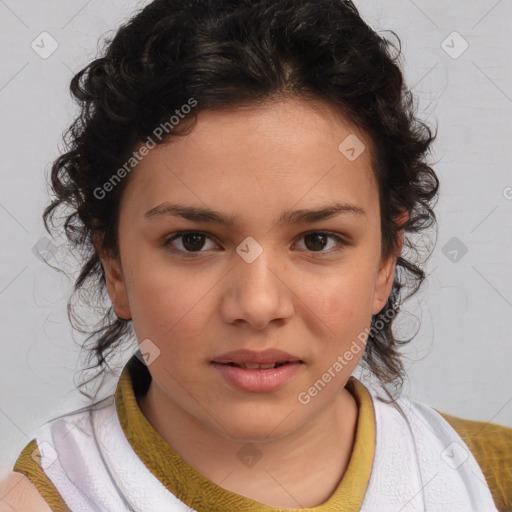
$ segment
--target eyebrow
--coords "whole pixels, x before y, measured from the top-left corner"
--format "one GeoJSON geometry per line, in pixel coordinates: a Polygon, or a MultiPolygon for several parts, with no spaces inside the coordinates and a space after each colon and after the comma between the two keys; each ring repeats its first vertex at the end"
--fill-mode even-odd
{"type": "MultiPolygon", "coordinates": [[[[165,202],[150,209],[144,214],[144,218],[149,220],[165,216],[171,216],[185,219],[190,221],[199,223],[204,222],[217,223],[231,228],[235,225],[236,217],[226,215],[207,208],[193,207],[165,202]]],[[[338,201],[329,205],[316,209],[301,209],[285,211],[278,220],[278,224],[296,224],[314,222],[331,218],[337,215],[346,214],[353,214],[359,216],[367,216],[366,211],[362,208],[356,205],[338,201]]]]}

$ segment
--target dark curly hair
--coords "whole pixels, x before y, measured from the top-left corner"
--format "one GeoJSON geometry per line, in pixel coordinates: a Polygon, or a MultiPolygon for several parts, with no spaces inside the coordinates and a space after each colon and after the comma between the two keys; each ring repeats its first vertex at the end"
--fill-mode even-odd
{"type": "MultiPolygon", "coordinates": [[[[81,324],[74,312],[73,300],[76,296],[94,309],[106,296],[105,274],[93,241],[100,240],[102,251],[119,258],[117,231],[120,199],[129,177],[119,181],[107,195],[97,193],[133,155],[134,149],[192,98],[198,103],[173,130],[156,142],[161,144],[174,135],[190,133],[199,110],[253,106],[282,98],[319,99],[344,113],[349,119],[371,137],[373,145],[373,168],[379,187],[383,258],[395,251],[400,230],[404,230],[404,248],[397,261],[392,291],[384,310],[388,319],[395,316],[403,301],[415,293],[426,276],[415,260],[405,258],[405,252],[420,254],[409,235],[416,235],[437,222],[432,208],[437,200],[439,183],[435,173],[425,160],[436,134],[416,117],[415,99],[405,85],[400,66],[400,40],[397,45],[374,31],[362,20],[353,2],[340,0],[155,0],[138,12],[107,41],[99,56],[74,76],[69,87],[80,107],[80,114],[63,135],[67,151],[57,158],[51,167],[51,185],[54,197],[42,215],[48,233],[55,224],[54,214],[59,207],[67,208],[63,228],[71,250],[78,250],[83,263],[68,304],[68,317],[75,330],[90,334],[81,347],[87,350],[97,376],[109,369],[108,358],[132,333],[131,321],[118,318],[109,302],[94,330],[81,324]]],[[[393,402],[388,385],[400,391],[405,373],[399,347],[412,339],[398,339],[392,331],[392,321],[379,322],[375,314],[361,363],[376,376],[393,402]]]]}

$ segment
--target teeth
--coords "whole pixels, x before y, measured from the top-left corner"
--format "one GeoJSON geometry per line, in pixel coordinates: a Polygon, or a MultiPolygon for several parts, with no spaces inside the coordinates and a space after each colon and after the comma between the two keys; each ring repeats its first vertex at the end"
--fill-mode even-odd
{"type": "Polygon", "coordinates": [[[276,363],[261,364],[255,363],[244,363],[239,366],[249,369],[271,369],[275,367],[276,363]]]}

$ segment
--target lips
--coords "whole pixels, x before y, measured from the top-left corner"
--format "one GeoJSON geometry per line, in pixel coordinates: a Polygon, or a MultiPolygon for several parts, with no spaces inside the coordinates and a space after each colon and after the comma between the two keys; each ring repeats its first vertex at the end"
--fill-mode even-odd
{"type": "Polygon", "coordinates": [[[232,362],[226,363],[217,363],[220,364],[224,364],[238,367],[246,369],[254,369],[263,370],[277,368],[284,365],[289,363],[289,360],[284,362],[278,362],[262,364],[249,362],[245,363],[240,363],[242,364],[232,362]]]}
{"type": "Polygon", "coordinates": [[[262,351],[243,349],[222,354],[210,361],[211,366],[233,387],[244,392],[263,393],[276,391],[297,375],[304,367],[304,361],[292,354],[276,349],[269,349],[262,351]]]}
{"type": "Polygon", "coordinates": [[[214,358],[210,363],[216,363],[239,367],[247,369],[256,369],[263,370],[276,368],[288,363],[304,362],[298,357],[283,351],[275,349],[269,349],[259,352],[246,349],[226,353],[214,358]]]}

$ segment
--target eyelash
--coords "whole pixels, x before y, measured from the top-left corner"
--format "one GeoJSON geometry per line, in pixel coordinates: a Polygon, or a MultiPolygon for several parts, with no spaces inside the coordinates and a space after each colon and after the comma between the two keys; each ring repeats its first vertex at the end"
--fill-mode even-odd
{"type": "MultiPolygon", "coordinates": [[[[194,234],[203,235],[213,241],[208,235],[207,233],[200,231],[179,231],[167,238],[164,242],[164,247],[174,253],[179,253],[185,255],[188,257],[192,257],[208,252],[206,251],[185,251],[171,247],[171,242],[186,235],[194,234]]],[[[338,252],[344,249],[345,247],[351,245],[343,238],[335,233],[327,231],[310,231],[302,235],[301,239],[309,235],[318,234],[326,235],[336,241],[339,247],[326,251],[306,251],[312,254],[329,254],[338,252]]]]}

